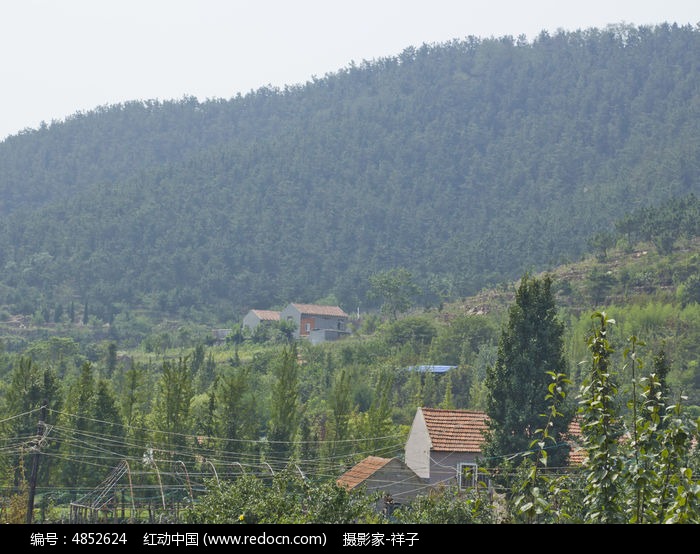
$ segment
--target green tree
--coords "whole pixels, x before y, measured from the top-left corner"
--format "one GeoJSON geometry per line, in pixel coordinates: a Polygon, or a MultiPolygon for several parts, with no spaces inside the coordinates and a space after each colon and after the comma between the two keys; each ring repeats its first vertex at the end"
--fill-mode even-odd
{"type": "Polygon", "coordinates": [[[106,360],[106,373],[107,377],[111,378],[114,374],[117,366],[117,346],[115,342],[110,342],[107,347],[106,360]]]}
{"type": "Polygon", "coordinates": [[[376,455],[381,452],[386,453],[387,444],[393,445],[395,441],[391,437],[393,429],[391,416],[392,412],[392,389],[394,382],[394,373],[386,368],[380,368],[375,378],[374,393],[371,404],[362,421],[362,429],[364,436],[363,451],[376,455]]]}
{"type": "Polygon", "coordinates": [[[584,444],[588,455],[585,466],[591,470],[586,482],[584,502],[589,509],[586,521],[597,523],[624,523],[623,499],[624,479],[620,478],[623,473],[624,460],[620,452],[620,439],[624,431],[623,422],[620,412],[618,375],[611,365],[610,357],[614,351],[609,335],[610,325],[615,322],[603,312],[595,312],[591,317],[600,324],[593,329],[587,341],[592,358],[589,371],[581,386],[581,428],[584,444]]]}
{"type": "Polygon", "coordinates": [[[412,274],[408,269],[401,267],[377,273],[369,277],[369,282],[370,288],[368,296],[373,299],[381,299],[381,312],[388,315],[394,320],[398,319],[398,315],[407,311],[413,306],[414,298],[420,293],[420,289],[413,279],[412,274]]]}
{"type": "Polygon", "coordinates": [[[148,399],[148,390],[147,371],[140,363],[133,363],[126,372],[121,399],[121,414],[124,424],[128,428],[140,426],[143,422],[143,418],[147,409],[146,406],[148,399]]]}
{"type": "Polygon", "coordinates": [[[596,256],[599,261],[606,261],[608,250],[615,246],[615,241],[616,239],[614,234],[608,231],[603,231],[598,233],[597,233],[588,239],[588,246],[595,252],[596,256]]]}
{"type": "MultiPolygon", "coordinates": [[[[7,418],[2,425],[2,429],[8,437],[32,437],[36,435],[39,416],[42,405],[46,404],[48,408],[45,425],[55,425],[58,412],[62,404],[62,393],[59,381],[53,369],[42,369],[28,357],[20,357],[15,362],[9,377],[9,385],[4,392],[4,412],[7,418]]],[[[22,471],[31,466],[29,460],[30,451],[21,449],[19,450],[7,450],[5,461],[10,467],[11,487],[19,487],[23,479],[22,471]]],[[[40,467],[40,481],[47,484],[51,469],[55,466],[55,457],[46,456],[40,467]]],[[[43,452],[56,454],[57,446],[49,440],[42,448],[43,452]]]]}
{"type": "Polygon", "coordinates": [[[337,456],[342,456],[348,453],[348,443],[347,441],[350,437],[350,420],[353,409],[351,391],[352,380],[351,373],[347,368],[343,368],[336,375],[329,397],[329,404],[332,411],[333,431],[329,446],[329,457],[332,461],[337,456]]]}
{"type": "Polygon", "coordinates": [[[455,407],[453,398],[451,374],[448,373],[445,377],[445,393],[444,398],[439,408],[446,409],[454,409],[455,407]]]}
{"type": "Polygon", "coordinates": [[[154,408],[151,414],[152,423],[155,429],[161,432],[156,434],[158,444],[166,450],[172,452],[180,451],[186,444],[186,435],[191,432],[191,402],[194,395],[192,379],[188,357],[180,357],[177,362],[166,360],[162,364],[160,381],[157,388],[154,408]]]}
{"type": "Polygon", "coordinates": [[[113,452],[121,452],[124,434],[124,428],[118,404],[111,382],[105,379],[99,379],[97,382],[95,402],[95,422],[93,427],[93,431],[107,442],[112,444],[113,452]]]}
{"type": "Polygon", "coordinates": [[[383,517],[377,513],[374,497],[355,490],[351,491],[332,480],[326,480],[320,483],[312,483],[302,477],[295,466],[288,466],[276,473],[269,483],[254,475],[246,474],[231,482],[220,483],[207,483],[207,492],[198,502],[184,510],[183,518],[186,523],[199,524],[346,524],[380,523],[383,517]]]}
{"type": "Polygon", "coordinates": [[[243,441],[256,439],[259,427],[257,413],[256,398],[251,389],[251,372],[249,367],[245,365],[229,368],[220,376],[216,389],[217,401],[217,430],[223,439],[221,449],[226,452],[240,453],[249,449],[247,443],[243,441]]]}
{"type": "Polygon", "coordinates": [[[270,403],[270,417],[269,430],[270,452],[272,461],[285,465],[293,454],[293,443],[298,429],[299,415],[299,366],[296,343],[284,346],[280,356],[276,361],[274,369],[274,381],[270,403]]]}
{"type": "MultiPolygon", "coordinates": [[[[551,288],[553,279],[548,275],[540,279],[526,275],[522,279],[516,293],[515,302],[510,308],[508,321],[501,334],[496,363],[488,367],[486,375],[488,428],[482,453],[490,465],[498,466],[507,458],[512,458],[514,465],[518,465],[531,450],[531,445],[537,429],[541,428],[546,419],[548,404],[546,397],[552,374],[565,374],[566,363],[563,353],[563,323],[559,320],[551,288]]],[[[559,443],[566,432],[573,413],[569,410],[568,415],[553,421],[548,433],[559,443]]],[[[568,448],[556,448],[549,452],[549,465],[564,465],[568,452],[568,448]]]]}
{"type": "Polygon", "coordinates": [[[416,351],[419,352],[427,348],[437,335],[437,329],[434,323],[430,318],[422,316],[407,316],[400,320],[391,322],[387,327],[384,333],[386,342],[391,346],[399,346],[411,344],[416,351]]]}
{"type": "Polygon", "coordinates": [[[677,288],[677,293],[683,307],[687,306],[693,303],[700,303],[700,275],[696,274],[692,274],[677,288]]]}
{"type": "MultiPolygon", "coordinates": [[[[204,364],[205,358],[205,350],[203,344],[197,344],[194,349],[191,355],[190,368],[191,372],[194,377],[199,377],[202,372],[204,364]]],[[[204,389],[199,388],[197,392],[202,392],[204,389]]]]}
{"type": "Polygon", "coordinates": [[[93,365],[89,362],[83,362],[77,380],[70,386],[67,398],[67,405],[71,407],[71,413],[65,415],[65,426],[68,430],[68,437],[62,441],[63,464],[62,471],[64,481],[74,498],[80,495],[80,487],[96,485],[95,473],[92,469],[91,462],[93,457],[92,445],[94,441],[92,434],[95,413],[96,399],[96,385],[93,365]]]}

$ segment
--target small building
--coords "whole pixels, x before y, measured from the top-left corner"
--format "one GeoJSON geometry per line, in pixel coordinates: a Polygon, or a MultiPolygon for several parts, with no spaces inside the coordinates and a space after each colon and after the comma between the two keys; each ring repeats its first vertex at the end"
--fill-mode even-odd
{"type": "Polygon", "coordinates": [[[244,316],[242,326],[252,332],[262,323],[280,321],[280,312],[271,310],[252,309],[244,316]]]}
{"type": "Polygon", "coordinates": [[[298,339],[303,338],[311,340],[317,343],[326,340],[334,340],[350,333],[347,330],[348,314],[337,306],[332,306],[309,304],[291,303],[279,313],[279,320],[293,322],[295,326],[294,336],[298,339]]]}
{"type": "Polygon", "coordinates": [[[477,461],[480,456],[488,419],[485,413],[480,411],[436,409],[422,407],[417,409],[405,447],[405,460],[407,465],[421,478],[433,486],[440,484],[450,485],[459,484],[463,488],[471,484],[471,480],[476,478],[478,468],[477,461]],[[463,481],[466,475],[469,479],[469,483],[463,481]]]}
{"type": "MultiPolygon", "coordinates": [[[[479,474],[478,463],[488,427],[488,415],[482,411],[437,409],[422,407],[417,409],[405,447],[405,462],[419,477],[427,481],[431,486],[444,485],[459,485],[461,489],[473,486],[482,479],[479,474]]],[[[576,419],[570,423],[567,433],[570,447],[569,463],[575,465],[582,463],[587,453],[576,444],[581,435],[580,424],[576,419]]]]}
{"type": "Polygon", "coordinates": [[[377,509],[389,512],[395,507],[409,502],[419,494],[425,494],[429,491],[426,483],[416,475],[414,471],[398,458],[386,458],[374,456],[368,456],[350,469],[337,480],[337,484],[352,490],[363,486],[367,494],[378,493],[382,496],[377,501],[377,509]]]}

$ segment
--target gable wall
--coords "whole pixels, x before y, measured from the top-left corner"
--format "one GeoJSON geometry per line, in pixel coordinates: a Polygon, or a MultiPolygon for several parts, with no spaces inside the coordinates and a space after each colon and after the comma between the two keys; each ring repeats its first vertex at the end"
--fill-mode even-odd
{"type": "Polygon", "coordinates": [[[252,332],[260,322],[260,320],[256,314],[252,311],[249,311],[244,317],[242,322],[243,326],[249,328],[252,332]]]}
{"type": "Polygon", "coordinates": [[[421,479],[428,479],[430,476],[430,439],[425,421],[423,417],[420,407],[416,412],[405,447],[405,462],[421,479]]]}
{"type": "Polygon", "coordinates": [[[417,495],[426,493],[426,483],[408,468],[402,465],[399,461],[395,460],[382,468],[376,472],[364,482],[368,492],[380,492],[390,494],[394,502],[403,503],[410,501],[417,495]]]}

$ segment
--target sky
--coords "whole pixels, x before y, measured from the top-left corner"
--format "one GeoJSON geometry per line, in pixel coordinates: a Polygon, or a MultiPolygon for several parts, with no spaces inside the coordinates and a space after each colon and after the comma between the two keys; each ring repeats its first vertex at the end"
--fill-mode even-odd
{"type": "Polygon", "coordinates": [[[2,81],[0,88],[0,141],[19,132],[103,106],[135,100],[172,100],[194,95],[201,101],[213,98],[229,98],[266,86],[280,87],[303,84],[357,63],[398,55],[409,46],[437,44],[473,36],[481,38],[525,35],[530,41],[542,31],[554,32],[604,28],[610,24],[654,25],[666,22],[694,26],[700,23],[700,1],[694,0],[215,0],[0,0],[0,42],[2,81]]]}

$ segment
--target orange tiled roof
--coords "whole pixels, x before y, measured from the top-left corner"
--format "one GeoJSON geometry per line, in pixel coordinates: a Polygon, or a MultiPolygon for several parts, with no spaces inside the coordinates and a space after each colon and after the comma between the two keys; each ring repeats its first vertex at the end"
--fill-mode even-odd
{"type": "Polygon", "coordinates": [[[483,432],[487,430],[486,424],[488,417],[483,411],[451,410],[427,408],[422,408],[423,417],[431,439],[431,450],[447,452],[481,452],[481,446],[484,441],[483,432]]]}
{"type": "Polygon", "coordinates": [[[337,481],[338,485],[345,486],[349,489],[352,489],[363,482],[391,461],[391,459],[374,456],[369,456],[344,473],[337,481]]]}
{"type": "MultiPolygon", "coordinates": [[[[432,409],[423,407],[422,412],[431,440],[431,450],[445,452],[465,452],[480,453],[484,439],[483,432],[487,430],[488,415],[480,411],[432,409]]],[[[586,451],[573,443],[569,456],[571,463],[579,464],[586,458],[586,451]]],[[[580,423],[574,419],[569,425],[569,433],[575,438],[581,436],[580,423]]]]}
{"type": "Polygon", "coordinates": [[[292,305],[298,309],[302,314],[317,315],[340,317],[348,317],[347,313],[337,306],[330,306],[310,304],[303,304],[293,303],[292,305]]]}
{"type": "Polygon", "coordinates": [[[276,311],[268,310],[253,309],[252,310],[260,320],[269,321],[279,321],[280,317],[280,312],[276,311]]]}

